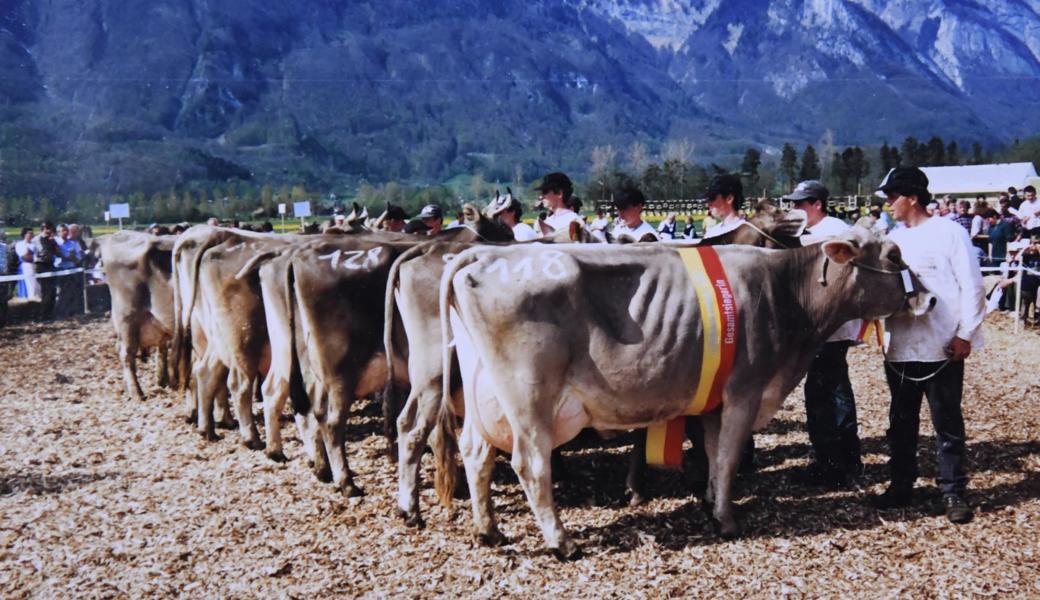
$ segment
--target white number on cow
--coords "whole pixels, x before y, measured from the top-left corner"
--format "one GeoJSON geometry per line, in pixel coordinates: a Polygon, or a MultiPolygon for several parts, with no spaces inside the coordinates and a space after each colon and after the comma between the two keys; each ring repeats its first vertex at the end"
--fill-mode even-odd
{"type": "Polygon", "coordinates": [[[543,259],[542,272],[548,279],[559,280],[566,277],[566,268],[562,261],[563,253],[558,251],[550,251],[543,254],[543,259]]]}
{"type": "Polygon", "coordinates": [[[368,269],[377,263],[383,249],[382,247],[376,247],[367,251],[359,250],[344,251],[338,250],[325,255],[319,255],[317,259],[324,260],[330,260],[330,265],[333,270],[337,269],[341,264],[343,268],[350,270],[368,269]]]}

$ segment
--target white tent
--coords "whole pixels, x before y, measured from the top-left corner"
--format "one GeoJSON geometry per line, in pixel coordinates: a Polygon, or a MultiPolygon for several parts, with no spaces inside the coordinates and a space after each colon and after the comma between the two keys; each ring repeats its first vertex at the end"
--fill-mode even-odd
{"type": "Polygon", "coordinates": [[[933,195],[956,194],[976,194],[995,195],[1012,186],[1020,189],[1029,184],[1036,185],[1038,176],[1034,166],[1031,162],[935,167],[922,167],[929,180],[929,190],[933,195]]]}

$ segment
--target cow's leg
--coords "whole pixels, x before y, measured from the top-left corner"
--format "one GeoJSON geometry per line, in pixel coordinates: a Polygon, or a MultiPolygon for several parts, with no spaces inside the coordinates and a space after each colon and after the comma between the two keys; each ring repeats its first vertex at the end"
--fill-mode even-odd
{"type": "Polygon", "coordinates": [[[196,399],[197,395],[194,383],[194,377],[187,384],[184,391],[184,396],[185,422],[189,425],[195,424],[197,420],[197,403],[196,399]]]}
{"type": "Polygon", "coordinates": [[[143,401],[145,397],[139,382],[136,367],[136,358],[139,348],[139,341],[135,328],[123,322],[118,324],[117,346],[125,384],[128,394],[132,400],[143,401]]]}
{"type": "Polygon", "coordinates": [[[264,448],[264,444],[259,438],[252,412],[252,406],[256,377],[251,377],[239,367],[229,369],[228,386],[231,395],[234,399],[234,404],[237,410],[238,426],[239,432],[243,445],[252,450],[259,450],[264,448]]]}
{"type": "MultiPolygon", "coordinates": [[[[272,369],[264,380],[261,389],[263,398],[264,416],[266,435],[266,454],[271,460],[284,463],[287,459],[283,451],[281,434],[280,419],[287,398],[289,394],[289,380],[283,377],[272,369]]],[[[301,440],[304,439],[302,426],[300,429],[301,440]]],[[[313,452],[309,455],[313,458],[313,452]]]]}
{"type": "Polygon", "coordinates": [[[553,495],[551,464],[551,457],[553,446],[551,423],[541,423],[531,419],[516,421],[510,418],[510,423],[514,436],[514,443],[511,463],[521,483],[549,549],[559,558],[568,559],[576,557],[580,552],[579,547],[570,539],[559,518],[553,495]]]}
{"type": "Polygon", "coordinates": [[[399,513],[409,525],[422,526],[423,522],[420,514],[419,489],[421,458],[431,431],[435,425],[440,404],[439,381],[437,386],[413,386],[408,398],[397,419],[398,440],[398,476],[399,480],[398,507],[399,513]]]}
{"type": "Polygon", "coordinates": [[[720,416],[718,412],[707,415],[703,415],[700,419],[703,430],[704,449],[707,457],[708,469],[708,481],[704,491],[703,500],[703,508],[710,513],[715,502],[716,497],[715,486],[715,476],[718,464],[717,460],[718,442],[721,423],[720,416]]]}
{"type": "Polygon", "coordinates": [[[633,443],[626,480],[626,489],[630,496],[629,505],[634,506],[641,505],[646,501],[645,494],[646,446],[647,429],[639,429],[632,432],[633,438],[633,443]]]}
{"type": "Polygon", "coordinates": [[[210,360],[205,360],[194,370],[198,407],[198,430],[201,435],[212,442],[221,438],[215,433],[214,412],[214,398],[222,393],[226,394],[227,369],[223,364],[210,360]]]}
{"type": "Polygon", "coordinates": [[[304,415],[296,415],[295,420],[304,447],[304,451],[308,458],[308,462],[318,480],[325,483],[333,482],[333,477],[318,418],[310,412],[304,415]]]}
{"type": "Polygon", "coordinates": [[[500,532],[495,521],[491,491],[491,477],[494,464],[495,450],[476,429],[472,419],[465,419],[460,438],[460,449],[466,472],[466,477],[469,488],[476,536],[480,543],[490,546],[497,546],[508,542],[507,538],[500,532]]]}
{"type": "MultiPolygon", "coordinates": [[[[222,385],[216,388],[214,397],[217,410],[220,417],[217,421],[217,427],[228,430],[232,430],[236,429],[238,425],[230,406],[229,397],[229,390],[227,386],[227,382],[222,380],[222,385]]],[[[223,372],[227,372],[226,367],[223,372]]]]}
{"type": "Polygon", "coordinates": [[[353,478],[346,455],[345,442],[346,424],[353,399],[352,395],[345,392],[343,387],[337,385],[333,387],[329,396],[328,409],[325,414],[325,419],[319,419],[319,426],[330,466],[332,471],[333,483],[348,497],[364,496],[364,491],[354,483],[353,478]]]}
{"type": "Polygon", "coordinates": [[[741,460],[745,445],[749,438],[759,402],[745,404],[731,403],[724,405],[721,417],[721,424],[717,446],[716,468],[713,473],[715,500],[713,515],[719,528],[720,535],[725,538],[733,538],[740,534],[739,528],[733,515],[732,496],[732,485],[741,460]]]}
{"type": "Polygon", "coordinates": [[[156,372],[157,386],[165,388],[169,387],[168,358],[168,343],[165,341],[159,343],[156,353],[156,372]]]}

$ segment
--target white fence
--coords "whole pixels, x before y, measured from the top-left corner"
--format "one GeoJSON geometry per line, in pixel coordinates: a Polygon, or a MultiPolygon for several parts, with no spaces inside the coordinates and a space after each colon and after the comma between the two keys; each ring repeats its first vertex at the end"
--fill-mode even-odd
{"type": "Polygon", "coordinates": [[[42,273],[38,273],[34,275],[25,274],[5,275],[0,275],[0,283],[27,281],[31,278],[40,279],[63,277],[78,275],[82,278],[81,282],[83,307],[83,314],[90,314],[87,287],[87,276],[92,275],[103,276],[103,271],[100,269],[86,269],[78,267],[77,268],[67,269],[42,273]]]}

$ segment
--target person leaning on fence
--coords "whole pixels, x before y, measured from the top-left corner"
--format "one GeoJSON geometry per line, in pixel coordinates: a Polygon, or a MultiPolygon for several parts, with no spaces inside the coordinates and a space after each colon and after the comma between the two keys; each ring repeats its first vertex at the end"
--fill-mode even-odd
{"type": "Polygon", "coordinates": [[[23,279],[18,281],[17,288],[17,294],[19,298],[39,300],[40,296],[39,282],[36,278],[36,268],[35,257],[36,249],[33,240],[33,229],[29,227],[23,227],[20,233],[20,240],[14,245],[15,251],[15,258],[18,264],[15,270],[17,274],[24,275],[23,279]]]}
{"type": "MultiPolygon", "coordinates": [[[[847,354],[850,347],[857,343],[862,322],[856,319],[844,324],[827,340],[815,355],[807,373],[804,385],[806,424],[812,448],[814,460],[801,482],[836,488],[843,488],[857,483],[863,471],[855,398],[848,372],[847,354]]],[[[799,183],[791,194],[783,197],[792,203],[792,207],[806,212],[807,228],[801,244],[819,243],[850,230],[850,225],[835,217],[827,216],[824,211],[829,195],[828,189],[819,181],[809,180],[799,183]]]]}
{"type": "MultiPolygon", "coordinates": [[[[57,303],[55,311],[57,316],[63,317],[82,312],[83,276],[77,273],[59,277],[57,283],[57,303]]],[[[59,226],[58,243],[59,261],[57,265],[57,270],[62,271],[79,268],[82,264],[83,254],[80,244],[71,238],[71,231],[69,225],[63,224],[59,226]]]]}
{"type": "Polygon", "coordinates": [[[912,504],[914,484],[918,475],[917,452],[922,395],[927,397],[937,441],[938,479],[945,514],[952,523],[963,523],[971,520],[973,512],[965,497],[967,481],[965,429],[961,406],[965,359],[982,344],[981,326],[986,310],[985,294],[980,270],[974,260],[971,243],[964,227],[941,218],[929,218],[924,208],[931,198],[927,176],[917,167],[901,167],[892,171],[878,190],[887,196],[896,219],[907,225],[888,236],[899,247],[902,258],[936,299],[936,306],[924,316],[894,315],[887,320],[890,342],[885,361],[886,378],[891,394],[888,437],[890,452],[889,466],[891,482],[884,493],[872,498],[872,505],[882,509],[906,506],[912,504]]]}

